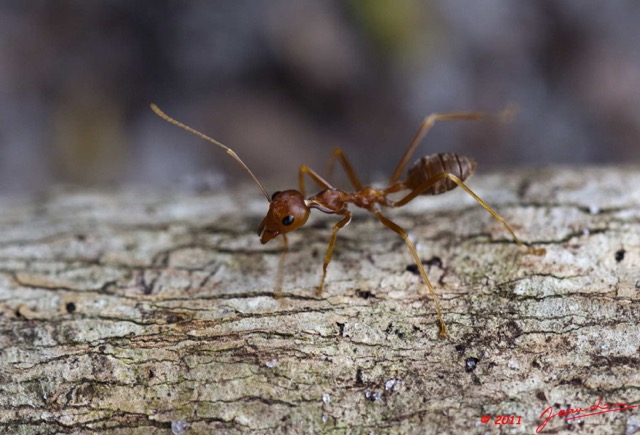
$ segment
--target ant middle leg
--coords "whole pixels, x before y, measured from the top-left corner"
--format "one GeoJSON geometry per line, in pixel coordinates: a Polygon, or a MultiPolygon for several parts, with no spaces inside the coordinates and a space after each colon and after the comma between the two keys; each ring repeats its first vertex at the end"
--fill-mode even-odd
{"type": "Polygon", "coordinates": [[[305,196],[305,192],[304,175],[308,175],[317,185],[324,189],[330,189],[334,187],[331,184],[323,178],[315,171],[304,164],[299,167],[299,190],[303,197],[305,196]]]}
{"type": "Polygon", "coordinates": [[[409,238],[405,230],[382,214],[378,209],[372,213],[379,219],[379,221],[383,224],[401,236],[406,243],[422,277],[434,301],[436,308],[439,324],[440,322],[440,330],[439,334],[442,339],[446,338],[448,334],[446,326],[443,317],[442,311],[439,300],[432,285],[429,280],[425,270],[414,245],[409,238]]]}
{"type": "Polygon", "coordinates": [[[485,210],[491,214],[493,218],[503,225],[506,230],[510,233],[515,243],[527,249],[528,253],[535,255],[544,255],[547,251],[543,248],[534,248],[526,245],[518,238],[513,230],[501,216],[496,212],[483,200],[474,192],[457,176],[448,172],[444,172],[437,175],[424,182],[404,197],[397,201],[391,202],[390,207],[399,207],[406,204],[441,180],[447,178],[454,182],[464,190],[480,204],[485,210]]]}
{"type": "Polygon", "coordinates": [[[332,257],[332,253],[334,248],[337,237],[338,231],[347,225],[351,220],[351,213],[347,210],[345,210],[343,219],[342,219],[333,226],[331,238],[328,247],[323,264],[323,271],[321,281],[319,285],[316,290],[316,295],[321,295],[326,277],[327,269],[332,257]]]}

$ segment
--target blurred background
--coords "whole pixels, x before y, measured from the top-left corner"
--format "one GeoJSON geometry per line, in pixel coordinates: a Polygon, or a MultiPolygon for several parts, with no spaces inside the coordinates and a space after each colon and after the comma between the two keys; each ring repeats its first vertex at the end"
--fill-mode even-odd
{"type": "Polygon", "coordinates": [[[503,0],[237,0],[201,2],[111,0],[100,2],[7,0],[0,5],[0,193],[35,192],[57,182],[91,185],[119,185],[131,183],[164,187],[180,185],[215,189],[251,180],[222,151],[158,119],[148,108],[153,101],[169,114],[231,146],[266,184],[270,191],[296,186],[298,166],[304,163],[323,172],[332,147],[343,147],[364,179],[383,180],[388,177],[424,117],[430,113],[467,110],[499,111],[511,102],[520,106],[518,117],[510,124],[447,123],[436,126],[414,157],[450,150],[476,158],[481,171],[530,165],[627,163],[640,161],[640,1],[608,2],[585,0],[518,2],[503,0]]]}

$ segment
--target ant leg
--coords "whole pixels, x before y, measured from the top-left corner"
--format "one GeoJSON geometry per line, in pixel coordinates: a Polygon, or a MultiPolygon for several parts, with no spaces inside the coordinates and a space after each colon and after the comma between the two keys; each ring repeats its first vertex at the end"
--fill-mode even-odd
{"type": "Polygon", "coordinates": [[[476,194],[459,178],[451,173],[446,172],[437,175],[431,179],[426,181],[421,185],[414,189],[407,195],[399,200],[392,203],[391,207],[399,207],[407,203],[442,179],[447,178],[454,182],[464,190],[471,196],[505,228],[512,236],[516,244],[525,247],[530,254],[537,255],[544,255],[547,251],[543,248],[534,248],[527,246],[518,238],[513,230],[500,215],[499,215],[483,200],[476,194]]]}
{"type": "Polygon", "coordinates": [[[324,179],[316,172],[314,170],[303,164],[299,170],[299,190],[303,197],[305,196],[304,175],[308,175],[313,181],[321,187],[325,189],[330,189],[334,187],[328,182],[324,179]]]}
{"type": "Polygon", "coordinates": [[[377,210],[372,212],[380,221],[380,222],[401,236],[407,244],[420,273],[430,293],[434,300],[440,326],[440,330],[439,334],[442,339],[448,335],[447,329],[443,317],[442,311],[439,300],[432,285],[429,280],[414,245],[409,238],[405,230],[389,219],[384,216],[380,211],[377,210]]]}
{"type": "Polygon", "coordinates": [[[347,175],[353,187],[357,190],[361,190],[363,187],[361,182],[355,172],[352,166],[346,157],[343,150],[337,147],[333,149],[328,165],[327,174],[327,178],[331,178],[333,172],[333,168],[336,157],[339,159],[345,172],[347,175]]]}
{"type": "Polygon", "coordinates": [[[493,118],[499,120],[508,120],[515,114],[515,107],[509,106],[499,114],[495,115],[481,112],[438,113],[431,114],[425,118],[393,173],[389,181],[389,185],[394,184],[399,178],[420,141],[433,126],[436,122],[443,121],[475,121],[493,118]]]}
{"type": "Polygon", "coordinates": [[[275,296],[277,300],[282,297],[283,272],[284,271],[285,259],[288,252],[288,240],[286,234],[282,234],[283,245],[283,249],[279,260],[278,267],[276,275],[276,281],[275,296]]]}
{"type": "Polygon", "coordinates": [[[342,219],[333,226],[332,233],[323,265],[323,272],[321,281],[319,285],[316,290],[316,295],[321,295],[323,288],[329,263],[330,263],[337,236],[338,231],[349,223],[351,219],[351,214],[348,210],[343,213],[345,217],[342,219]]]}

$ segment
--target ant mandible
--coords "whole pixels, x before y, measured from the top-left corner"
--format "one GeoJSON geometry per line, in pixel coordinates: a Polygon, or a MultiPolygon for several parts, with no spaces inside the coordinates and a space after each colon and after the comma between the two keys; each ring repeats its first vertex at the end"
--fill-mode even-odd
{"type": "Polygon", "coordinates": [[[401,207],[420,195],[438,195],[449,191],[459,186],[471,196],[500,223],[504,226],[517,244],[526,248],[528,253],[536,255],[545,255],[545,249],[528,247],[517,237],[509,225],[486,203],[462,182],[470,176],[477,164],[469,158],[455,153],[438,153],[421,158],[410,167],[404,181],[398,181],[418,144],[435,123],[441,121],[475,121],[492,118],[505,119],[513,115],[513,109],[507,108],[500,116],[477,112],[439,113],[431,114],[425,118],[390,178],[386,188],[377,188],[363,185],[342,150],[338,148],[333,149],[332,160],[338,159],[355,190],[349,193],[335,187],[308,166],[302,165],[299,170],[299,190],[276,191],[271,197],[253,173],[232,149],[165,114],[154,103],[150,108],[161,118],[223,149],[242,166],[259,186],[269,203],[269,209],[258,230],[262,245],[279,235],[283,236],[284,249],[280,258],[276,282],[276,295],[280,293],[284,260],[288,247],[286,234],[302,226],[307,222],[311,209],[316,209],[328,214],[336,214],[343,218],[334,225],[323,265],[322,277],[316,295],[321,295],[338,232],[351,221],[351,212],[347,209],[350,203],[371,212],[383,224],[401,236],[406,243],[421,275],[435,303],[440,327],[440,338],[447,337],[447,332],[439,300],[430,282],[414,245],[404,229],[381,213],[380,207],[401,207]],[[324,190],[306,199],[304,180],[305,174],[324,190]],[[409,189],[408,194],[397,200],[390,199],[388,195],[409,189]]]}

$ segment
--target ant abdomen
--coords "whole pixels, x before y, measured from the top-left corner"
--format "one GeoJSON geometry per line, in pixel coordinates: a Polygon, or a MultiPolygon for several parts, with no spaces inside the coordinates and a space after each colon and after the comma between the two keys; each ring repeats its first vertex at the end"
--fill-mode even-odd
{"type": "MultiPolygon", "coordinates": [[[[463,181],[469,177],[476,166],[476,162],[469,158],[455,153],[438,153],[423,157],[414,163],[408,170],[407,178],[404,183],[407,188],[412,189],[417,188],[426,182],[432,180],[440,174],[445,173],[450,173],[463,181]]],[[[444,177],[422,192],[421,195],[434,195],[441,194],[453,189],[458,186],[451,178],[444,177]]]]}

